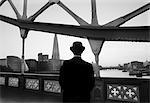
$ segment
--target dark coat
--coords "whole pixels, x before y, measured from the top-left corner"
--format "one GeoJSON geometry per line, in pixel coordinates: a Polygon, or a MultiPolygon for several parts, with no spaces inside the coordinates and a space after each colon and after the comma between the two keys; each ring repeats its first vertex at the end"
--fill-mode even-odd
{"type": "Polygon", "coordinates": [[[71,102],[89,102],[90,100],[90,93],[93,88],[95,83],[94,74],[93,68],[91,64],[86,62],[79,57],[75,57],[70,60],[64,61],[63,65],[60,70],[60,74],[59,81],[61,87],[63,91],[63,101],[66,102],[66,101],[71,102]]]}

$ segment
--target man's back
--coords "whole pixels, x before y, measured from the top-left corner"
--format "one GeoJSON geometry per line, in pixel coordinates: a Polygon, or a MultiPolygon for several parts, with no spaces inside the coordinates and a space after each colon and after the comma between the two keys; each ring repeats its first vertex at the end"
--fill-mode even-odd
{"type": "Polygon", "coordinates": [[[66,102],[70,102],[68,103],[75,102],[82,102],[86,103],[90,101],[90,92],[94,86],[94,74],[92,65],[89,63],[88,63],[81,59],[81,55],[85,48],[82,44],[81,42],[74,42],[72,47],[70,47],[70,50],[73,52],[74,56],[75,57],[70,60],[64,61],[64,62],[60,70],[59,82],[61,87],[63,91],[63,101],[66,102]]]}
{"type": "Polygon", "coordinates": [[[78,99],[76,98],[81,99],[83,98],[82,97],[86,99],[89,99],[90,97],[90,92],[92,89],[94,85],[94,74],[92,66],[90,63],[88,63],[81,59],[81,57],[75,57],[70,60],[65,61],[62,67],[61,66],[60,75],[60,84],[62,88],[64,91],[64,96],[67,98],[71,97],[72,99],[72,97],[78,99]],[[77,98],[80,97],[81,97],[81,98],[77,98]]]}

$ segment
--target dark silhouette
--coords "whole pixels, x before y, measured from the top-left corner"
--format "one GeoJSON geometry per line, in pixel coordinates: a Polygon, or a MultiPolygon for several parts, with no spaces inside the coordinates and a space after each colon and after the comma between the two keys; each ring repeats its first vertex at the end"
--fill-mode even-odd
{"type": "Polygon", "coordinates": [[[93,88],[95,83],[93,67],[91,66],[93,65],[81,59],[81,55],[85,48],[86,47],[83,47],[81,42],[74,42],[72,47],[70,47],[70,50],[73,52],[74,56],[72,59],[64,61],[64,62],[60,70],[60,73],[59,82],[63,92],[63,102],[67,102],[71,103],[73,102],[78,103],[76,102],[85,103],[89,103],[90,101],[90,93],[93,88]]]}

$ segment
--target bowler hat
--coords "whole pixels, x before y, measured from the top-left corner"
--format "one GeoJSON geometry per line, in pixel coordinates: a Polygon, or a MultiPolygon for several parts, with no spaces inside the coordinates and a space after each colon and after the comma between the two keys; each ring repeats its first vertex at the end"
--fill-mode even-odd
{"type": "Polygon", "coordinates": [[[81,42],[77,41],[75,42],[74,42],[72,47],[70,47],[70,50],[75,54],[79,54],[79,55],[83,52],[85,48],[82,44],[81,42]]]}

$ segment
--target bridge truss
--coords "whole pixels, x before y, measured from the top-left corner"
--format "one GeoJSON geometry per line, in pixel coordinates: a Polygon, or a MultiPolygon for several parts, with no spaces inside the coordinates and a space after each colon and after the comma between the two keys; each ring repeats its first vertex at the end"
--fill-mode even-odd
{"type": "Polygon", "coordinates": [[[27,0],[24,0],[23,10],[23,14],[21,15],[13,3],[12,0],[1,0],[0,5],[1,6],[6,2],[8,2],[15,13],[17,18],[17,19],[12,18],[2,15],[0,15],[0,20],[11,24],[16,26],[20,28],[20,34],[22,38],[23,43],[22,50],[22,58],[24,61],[24,50],[25,40],[27,37],[29,31],[32,30],[46,32],[57,34],[67,35],[85,38],[87,38],[91,46],[93,52],[95,56],[95,60],[98,65],[98,61],[99,63],[98,57],[104,42],[107,41],[126,41],[145,42],[150,42],[150,26],[129,27],[118,27],[120,26],[131,19],[140,14],[150,9],[150,3],[147,4],[130,13],[116,19],[107,23],[104,25],[99,25],[98,22],[97,15],[96,0],[91,0],[91,5],[92,11],[91,9],[92,15],[91,24],[90,24],[77,15],[72,11],[64,4],[59,0],[49,0],[45,5],[32,15],[29,17],[27,17],[27,0]],[[62,8],[76,20],[80,25],[80,26],[71,25],[57,24],[50,23],[34,22],[35,19],[43,12],[52,5],[58,5],[62,8]]]}

